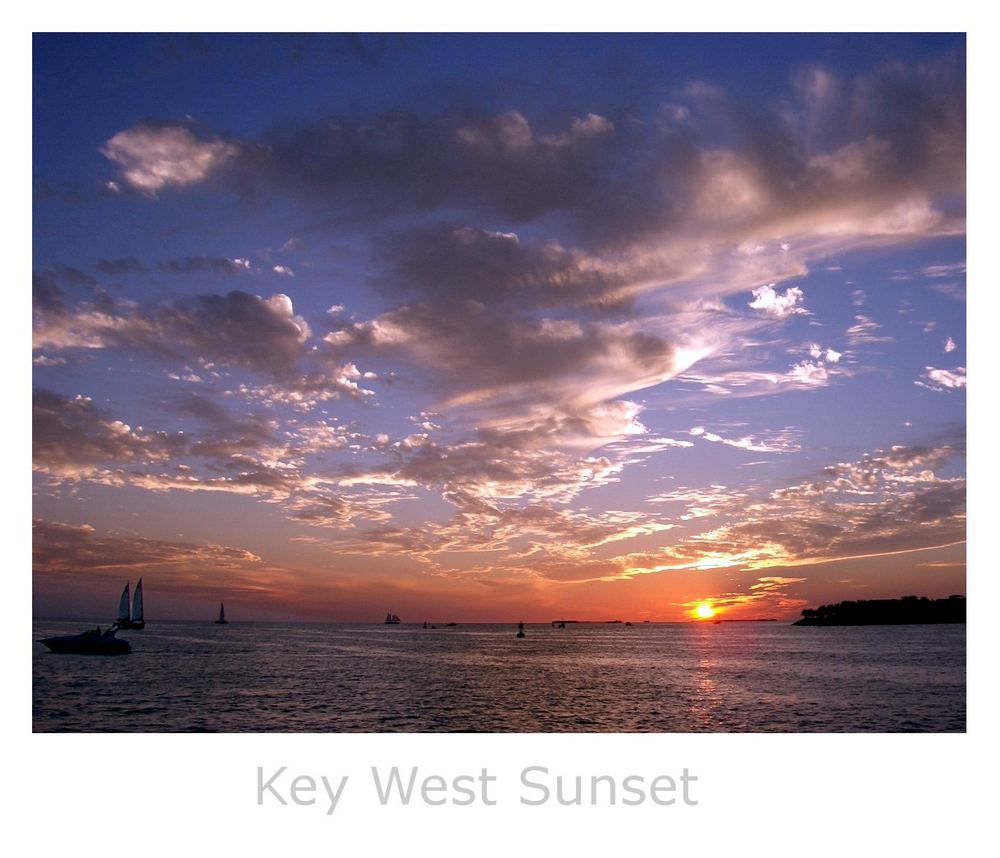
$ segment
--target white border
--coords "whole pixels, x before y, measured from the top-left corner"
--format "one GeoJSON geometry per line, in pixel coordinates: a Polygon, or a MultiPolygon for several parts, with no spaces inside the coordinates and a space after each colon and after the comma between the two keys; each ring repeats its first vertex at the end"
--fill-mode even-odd
{"type": "Polygon", "coordinates": [[[600,9],[517,0],[474,11],[456,3],[380,3],[378,9],[293,2],[249,8],[184,0],[165,7],[123,3],[49,3],[18,12],[3,30],[6,189],[2,231],[15,269],[8,282],[3,349],[6,365],[25,368],[7,377],[10,405],[4,436],[12,465],[2,497],[8,616],[15,646],[5,651],[6,705],[2,711],[7,766],[1,782],[9,820],[6,842],[52,855],[128,850],[150,856],[188,854],[284,855],[307,850],[534,856],[549,852],[601,855],[637,850],[721,854],[928,854],[984,852],[992,793],[988,751],[997,713],[994,664],[997,591],[986,534],[998,475],[991,450],[989,405],[996,306],[990,250],[996,241],[996,111],[992,105],[997,53],[990,16],[972,2],[887,4],[845,2],[804,13],[800,2],[665,5],[649,13],[649,3],[622,2],[600,9]],[[100,736],[31,735],[30,709],[30,540],[23,511],[30,444],[27,328],[30,231],[30,35],[36,31],[147,30],[432,30],[571,31],[708,30],[969,31],[970,294],[975,313],[969,319],[970,421],[969,734],[962,736],[801,735],[423,736],[364,735],[100,736]],[[513,789],[519,767],[536,763],[566,773],[675,774],[685,765],[700,777],[698,808],[522,808],[513,789]],[[363,793],[370,764],[427,766],[449,776],[488,766],[512,788],[505,802],[497,807],[383,809],[363,793]],[[306,808],[256,806],[256,765],[285,766],[316,775],[350,774],[353,791],[333,818],[306,808]]]}

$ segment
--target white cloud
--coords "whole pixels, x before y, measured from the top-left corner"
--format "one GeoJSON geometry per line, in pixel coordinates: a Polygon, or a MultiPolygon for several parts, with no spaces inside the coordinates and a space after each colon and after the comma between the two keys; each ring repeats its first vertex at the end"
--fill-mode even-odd
{"type": "Polygon", "coordinates": [[[725,438],[700,426],[694,426],[689,431],[689,435],[713,442],[720,443],[740,449],[756,452],[767,453],[781,453],[795,451],[801,448],[796,440],[798,432],[791,429],[786,429],[776,434],[773,438],[766,440],[758,440],[749,435],[736,439],[725,438]]]}
{"type": "Polygon", "coordinates": [[[945,353],[949,353],[955,350],[957,346],[953,338],[949,336],[946,340],[944,345],[944,349],[945,353]]]}
{"type": "Polygon", "coordinates": [[[823,364],[804,361],[791,367],[788,373],[788,379],[797,384],[816,387],[825,385],[829,380],[829,372],[823,364]]]}
{"type": "Polygon", "coordinates": [[[843,354],[831,348],[824,349],[819,344],[813,343],[809,345],[809,354],[815,360],[823,360],[829,363],[838,363],[843,354]]]}
{"type": "Polygon", "coordinates": [[[938,392],[966,387],[966,368],[961,366],[950,370],[936,368],[928,366],[921,378],[914,382],[917,385],[938,392]]]}
{"type": "Polygon", "coordinates": [[[158,127],[139,125],[120,132],[109,139],[101,149],[103,155],[118,165],[126,182],[135,189],[150,195],[169,186],[183,187],[203,181],[214,169],[234,157],[238,151],[237,147],[218,139],[200,141],[186,128],[179,126],[158,127]]]}
{"type": "Polygon", "coordinates": [[[58,357],[50,357],[43,354],[39,354],[33,358],[33,364],[37,366],[56,366],[63,365],[67,362],[64,358],[58,357]]]}
{"type": "Polygon", "coordinates": [[[855,317],[855,324],[848,328],[845,334],[848,342],[852,345],[858,345],[893,341],[892,337],[878,334],[882,326],[869,317],[859,314],[855,317]]]}
{"type": "Polygon", "coordinates": [[[751,290],[755,299],[747,305],[751,308],[761,310],[766,314],[779,318],[784,318],[796,314],[808,314],[807,310],[799,305],[804,297],[803,291],[798,287],[789,287],[783,294],[779,294],[774,288],[774,283],[751,290]]]}

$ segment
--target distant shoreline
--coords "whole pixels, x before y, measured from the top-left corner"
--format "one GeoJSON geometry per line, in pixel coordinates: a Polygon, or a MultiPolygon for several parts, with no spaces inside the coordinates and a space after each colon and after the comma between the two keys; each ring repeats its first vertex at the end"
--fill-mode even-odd
{"type": "Polygon", "coordinates": [[[803,609],[802,618],[792,624],[799,626],[913,625],[918,624],[964,624],[966,620],[966,601],[964,596],[954,595],[947,598],[932,600],[926,597],[908,596],[898,599],[847,601],[829,605],[823,605],[816,609],[803,609]]]}

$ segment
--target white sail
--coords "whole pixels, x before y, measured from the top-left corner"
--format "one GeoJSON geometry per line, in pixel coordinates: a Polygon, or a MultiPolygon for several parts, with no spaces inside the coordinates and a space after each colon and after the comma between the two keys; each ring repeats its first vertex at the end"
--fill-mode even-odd
{"type": "Polygon", "coordinates": [[[135,589],[132,606],[132,615],[131,619],[134,621],[143,621],[143,606],[142,583],[141,577],[135,589]]]}
{"type": "Polygon", "coordinates": [[[129,608],[130,597],[129,588],[129,583],[127,583],[122,593],[119,604],[117,620],[122,621],[126,621],[130,619],[129,608]]]}

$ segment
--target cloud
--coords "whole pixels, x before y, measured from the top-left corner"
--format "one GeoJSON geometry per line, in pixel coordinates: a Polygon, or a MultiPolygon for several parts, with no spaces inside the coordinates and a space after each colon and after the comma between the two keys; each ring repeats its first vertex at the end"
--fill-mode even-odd
{"type": "Polygon", "coordinates": [[[727,369],[716,373],[710,361],[703,367],[686,371],[678,376],[682,382],[701,384],[703,390],[713,396],[754,397],[779,394],[791,391],[807,391],[822,388],[832,383],[834,379],[850,377],[852,371],[839,366],[839,353],[829,349],[823,360],[804,360],[790,366],[784,371],[745,369],[727,369]],[[832,355],[837,355],[837,360],[832,359],[832,355]]]}
{"type": "Polygon", "coordinates": [[[854,318],[855,324],[846,329],[845,336],[848,343],[855,346],[892,341],[892,337],[878,333],[882,326],[869,317],[858,313],[854,318]]]}
{"type": "Polygon", "coordinates": [[[745,436],[737,439],[725,438],[700,426],[695,426],[688,431],[690,435],[707,441],[724,444],[735,448],[754,452],[771,453],[784,453],[796,451],[801,449],[796,439],[800,433],[792,429],[786,429],[767,440],[758,440],[751,436],[745,436]]]}
{"type": "Polygon", "coordinates": [[[328,362],[320,368],[311,373],[282,377],[278,383],[261,385],[241,384],[235,393],[268,406],[289,405],[301,411],[310,411],[320,403],[343,398],[359,401],[371,401],[375,396],[375,391],[362,385],[376,378],[376,374],[370,371],[363,372],[353,363],[339,364],[335,362],[328,362]]]}
{"type": "Polygon", "coordinates": [[[813,343],[808,346],[808,350],[811,357],[817,361],[821,359],[828,363],[838,363],[843,354],[829,347],[825,349],[818,344],[813,343]]]}
{"type": "Polygon", "coordinates": [[[951,370],[939,369],[928,366],[922,376],[913,384],[938,392],[966,388],[966,367],[957,367],[951,370]]]}
{"type": "Polygon", "coordinates": [[[953,338],[949,336],[946,340],[943,347],[945,353],[949,353],[955,350],[957,346],[953,338]]]}
{"type": "Polygon", "coordinates": [[[141,124],[117,133],[107,141],[101,149],[103,155],[118,166],[123,179],[130,187],[152,196],[164,188],[189,186],[203,181],[214,171],[237,156],[239,148],[218,138],[199,140],[184,126],[141,124]]]}
{"type": "Polygon", "coordinates": [[[682,232],[713,233],[732,247],[776,235],[791,249],[800,246],[799,236],[868,237],[877,241],[954,229],[956,221],[932,205],[935,198],[963,192],[964,178],[965,99],[962,59],[953,57],[918,64],[886,63],[873,72],[842,79],[825,70],[838,97],[816,99],[813,88],[795,85],[775,104],[756,110],[725,92],[690,86],[678,93],[673,105],[646,115],[622,112],[621,118],[588,113],[551,125],[515,110],[489,115],[452,111],[428,116],[401,109],[368,116],[334,115],[303,123],[285,123],[256,139],[228,142],[218,137],[196,138],[185,125],[146,123],[121,132],[105,145],[105,153],[120,164],[127,180],[144,190],[199,181],[228,164],[235,182],[335,203],[346,216],[364,221],[408,211],[464,211],[487,222],[530,222],[558,214],[586,241],[616,246],[682,232]]]}
{"type": "Polygon", "coordinates": [[[146,266],[136,258],[132,257],[125,257],[127,258],[100,259],[95,263],[95,267],[103,273],[112,276],[129,273],[138,273],[146,270],[146,266]]]}
{"type": "Polygon", "coordinates": [[[93,474],[99,466],[110,461],[121,463],[166,461],[186,447],[185,439],[180,435],[163,432],[146,432],[140,427],[134,428],[119,420],[115,420],[97,408],[90,398],[82,396],[68,397],[40,388],[33,393],[33,465],[35,469],[60,478],[79,478],[93,474]]]}
{"type": "Polygon", "coordinates": [[[339,494],[314,492],[297,496],[286,505],[286,514],[290,520],[318,527],[341,529],[353,527],[356,520],[383,523],[391,521],[393,515],[384,509],[384,506],[413,498],[412,496],[398,491],[387,490],[376,494],[370,493],[361,497],[339,494]]]}
{"type": "Polygon", "coordinates": [[[265,298],[241,291],[232,291],[224,295],[206,295],[148,306],[99,294],[94,300],[81,302],[71,309],[67,307],[61,295],[49,289],[35,299],[34,349],[58,350],[76,348],[93,349],[127,347],[165,356],[201,356],[225,365],[238,366],[276,374],[289,373],[305,354],[305,343],[312,333],[303,317],[295,314],[291,299],[280,293],[265,298]]]}
{"type": "Polygon", "coordinates": [[[779,294],[774,288],[775,283],[751,290],[755,299],[748,304],[749,308],[761,310],[764,314],[780,318],[785,318],[791,315],[802,314],[809,314],[800,304],[804,297],[803,291],[797,287],[789,287],[783,294],[779,294]]]}
{"type": "Polygon", "coordinates": [[[36,518],[33,522],[33,568],[37,571],[48,573],[79,574],[85,572],[96,572],[119,575],[123,572],[141,572],[149,568],[182,567],[194,564],[218,568],[236,568],[260,562],[261,558],[248,550],[217,545],[203,545],[127,536],[99,536],[91,525],[73,525],[36,518]]]}
{"type": "Polygon", "coordinates": [[[617,260],[612,256],[603,257],[564,247],[556,241],[538,242],[521,240],[516,233],[486,230],[465,226],[440,224],[396,235],[384,243],[382,250],[392,267],[382,282],[385,287],[431,300],[475,301],[492,306],[526,301],[534,306],[615,306],[628,300],[627,288],[634,273],[628,260],[617,260]]]}
{"type": "Polygon", "coordinates": [[[685,521],[723,514],[732,509],[734,504],[746,498],[748,494],[745,490],[733,489],[717,483],[702,488],[680,487],[671,491],[651,496],[646,499],[647,503],[661,505],[684,504],[686,510],[680,516],[680,520],[685,521]]]}
{"type": "MultiPolygon", "coordinates": [[[[683,538],[654,554],[620,559],[628,575],[670,570],[730,567],[760,570],[775,566],[796,567],[835,560],[912,551],[965,540],[965,478],[946,475],[939,473],[965,452],[961,446],[947,444],[938,446],[895,446],[854,461],[827,466],[815,479],[772,490],[766,497],[755,500],[744,493],[723,489],[709,496],[708,513],[719,518],[722,524],[698,534],[683,538]]],[[[698,509],[699,501],[696,490],[690,498],[698,509]]],[[[687,496],[679,495],[675,500],[688,500],[687,496]]]]}
{"type": "Polygon", "coordinates": [[[496,413],[498,421],[531,423],[586,412],[623,394],[659,383],[676,373],[676,352],[671,343],[643,330],[636,323],[525,317],[516,312],[501,316],[476,301],[442,306],[430,302],[406,305],[365,322],[358,322],[327,335],[326,342],[338,351],[348,349],[353,353],[379,352],[401,356],[430,372],[447,394],[441,407],[471,407],[496,413]]]}
{"type": "Polygon", "coordinates": [[[928,265],[921,268],[919,273],[923,276],[929,278],[950,278],[960,275],[965,275],[967,268],[966,261],[954,263],[943,263],[928,265]]]}
{"type": "Polygon", "coordinates": [[[66,359],[59,357],[50,357],[43,354],[40,354],[33,357],[33,366],[58,366],[66,364],[66,359]]]}
{"type": "Polygon", "coordinates": [[[160,262],[157,266],[160,270],[175,274],[213,273],[230,274],[239,274],[251,272],[251,264],[248,259],[240,258],[201,256],[190,256],[160,262]]]}

